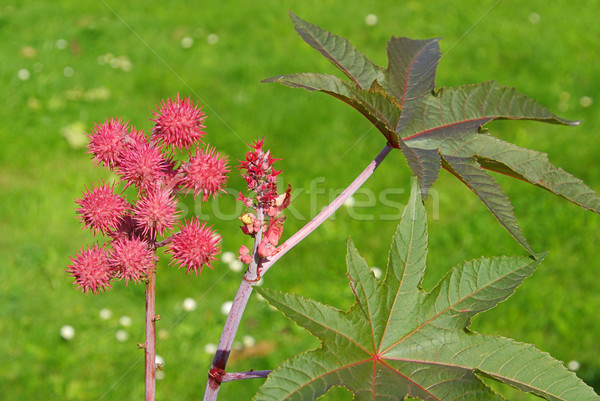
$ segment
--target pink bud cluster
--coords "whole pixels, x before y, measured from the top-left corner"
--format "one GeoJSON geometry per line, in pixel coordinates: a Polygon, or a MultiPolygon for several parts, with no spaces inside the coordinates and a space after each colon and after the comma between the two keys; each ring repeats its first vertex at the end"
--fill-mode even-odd
{"type": "Polygon", "coordinates": [[[108,119],[102,124],[95,124],[89,137],[88,152],[92,154],[97,165],[102,165],[116,172],[125,188],[135,186],[138,195],[132,204],[112,186],[103,182],[85,190],[82,198],[76,201],[79,206],[76,211],[83,224],[95,234],[101,233],[111,238],[107,245],[96,244],[80,250],[66,270],[75,278],[74,283],[87,294],[91,291],[95,294],[104,289],[111,288],[111,279],[123,279],[127,285],[130,279],[136,284],[145,280],[148,272],[156,266],[156,248],[167,243],[167,253],[173,254],[172,262],[186,268],[186,273],[194,271],[197,275],[204,265],[212,268],[211,263],[220,251],[220,236],[204,223],[195,218],[179,223],[180,232],[167,236],[178,222],[177,194],[191,193],[205,201],[224,192],[228,171],[227,158],[203,142],[206,114],[189,99],[180,99],[178,94],[175,99],[162,102],[154,113],[154,128],[149,136],[119,119],[108,119]],[[174,154],[177,150],[188,156],[182,161],[175,161],[174,154]],[[159,237],[168,237],[158,242],[159,237]]]}
{"type": "MultiPolygon", "coordinates": [[[[251,145],[252,151],[247,152],[245,160],[240,162],[238,169],[246,170],[246,174],[242,175],[247,182],[248,190],[255,193],[254,200],[240,193],[238,198],[251,212],[246,213],[240,217],[242,224],[241,229],[244,234],[254,237],[260,232],[263,234],[262,238],[256,249],[256,253],[259,259],[258,264],[263,259],[273,255],[277,252],[277,245],[283,233],[283,224],[286,216],[280,216],[281,212],[290,205],[291,187],[290,185],[284,194],[277,195],[277,177],[281,172],[274,169],[273,165],[278,159],[273,159],[269,150],[263,151],[264,138],[251,145]],[[265,221],[265,217],[269,218],[268,224],[265,221]]],[[[253,258],[248,248],[242,244],[239,251],[239,259],[246,264],[250,264],[253,258]]]]}

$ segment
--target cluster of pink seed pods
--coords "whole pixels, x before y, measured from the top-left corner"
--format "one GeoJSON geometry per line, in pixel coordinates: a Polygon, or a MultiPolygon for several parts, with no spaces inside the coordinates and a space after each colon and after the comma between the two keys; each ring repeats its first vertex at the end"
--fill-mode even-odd
{"type": "Polygon", "coordinates": [[[104,289],[111,288],[111,281],[115,279],[131,280],[137,283],[144,281],[150,269],[154,269],[157,261],[156,248],[166,244],[166,253],[172,254],[172,262],[186,268],[186,274],[192,271],[197,275],[204,265],[209,267],[220,250],[221,237],[202,221],[195,217],[178,223],[177,194],[191,193],[205,201],[224,192],[228,171],[227,158],[203,142],[205,113],[189,99],[180,99],[178,94],[175,99],[161,102],[154,113],[154,128],[149,136],[119,119],[109,119],[103,124],[96,124],[89,137],[88,149],[96,163],[112,170],[120,177],[124,189],[131,186],[137,189],[137,198],[131,203],[111,185],[102,182],[84,191],[83,198],[76,201],[79,206],[76,210],[85,227],[91,229],[95,235],[104,234],[111,238],[105,245],[95,244],[80,250],[66,270],[74,277],[74,283],[87,294],[91,291],[95,294],[104,289]],[[188,157],[182,162],[174,160],[175,152],[181,152],[188,157]],[[169,235],[177,223],[180,232],[169,235]]]}

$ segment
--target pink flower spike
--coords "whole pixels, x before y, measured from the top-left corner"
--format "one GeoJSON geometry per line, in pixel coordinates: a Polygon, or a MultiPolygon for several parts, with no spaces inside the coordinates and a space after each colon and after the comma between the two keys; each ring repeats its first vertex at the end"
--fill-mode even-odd
{"type": "Polygon", "coordinates": [[[125,238],[119,238],[113,242],[113,249],[108,258],[111,267],[119,278],[125,280],[126,286],[131,278],[135,284],[139,284],[146,277],[149,270],[155,267],[157,259],[155,254],[148,246],[148,242],[135,238],[131,239],[125,238]]]}
{"type": "Polygon", "coordinates": [[[180,99],[178,93],[175,100],[167,99],[167,102],[161,101],[157,111],[154,111],[156,118],[152,120],[155,124],[153,131],[153,136],[162,143],[162,148],[169,148],[173,151],[176,149],[187,149],[192,145],[200,142],[205,133],[202,129],[207,128],[202,124],[206,117],[200,107],[194,106],[191,98],[185,99],[180,99]]]}
{"type": "Polygon", "coordinates": [[[227,157],[220,154],[213,148],[208,147],[203,151],[199,149],[196,151],[196,155],[190,158],[189,162],[184,164],[182,168],[185,173],[184,179],[182,178],[181,185],[189,190],[193,190],[194,199],[202,193],[202,201],[207,201],[210,196],[216,197],[221,192],[225,192],[223,188],[226,182],[227,178],[226,174],[230,171],[227,165],[227,157]]]}
{"type": "Polygon", "coordinates": [[[113,186],[102,183],[97,187],[92,187],[92,190],[86,190],[82,199],[75,201],[82,207],[76,210],[84,224],[84,227],[89,227],[93,230],[95,235],[99,232],[107,234],[114,230],[118,229],[130,205],[125,199],[113,192],[113,186]]]}
{"type": "Polygon", "coordinates": [[[186,267],[186,274],[193,270],[197,274],[202,271],[203,264],[212,269],[211,262],[216,259],[216,255],[221,252],[220,242],[222,237],[212,230],[212,227],[206,227],[206,222],[200,222],[196,217],[180,226],[181,231],[173,236],[166,253],[171,253],[173,256],[171,263],[178,263],[180,267],[186,267]]]}
{"type": "Polygon", "coordinates": [[[160,149],[150,144],[144,136],[143,131],[132,130],[127,139],[128,143],[123,149],[121,155],[121,159],[118,165],[118,170],[126,187],[133,184],[142,191],[149,191],[156,183],[156,182],[169,176],[172,172],[172,163],[164,157],[160,149]]]}
{"type": "Polygon", "coordinates": [[[70,259],[72,263],[66,271],[72,275],[75,279],[74,283],[88,296],[90,291],[95,294],[102,290],[111,288],[110,281],[113,276],[113,273],[108,261],[107,254],[103,246],[99,248],[98,244],[94,244],[89,248],[81,250],[75,257],[70,259]]]}
{"type": "Polygon", "coordinates": [[[104,124],[98,124],[96,123],[89,136],[90,140],[88,146],[88,153],[92,154],[97,165],[101,163],[110,168],[114,168],[118,163],[120,157],[120,153],[123,147],[123,140],[127,130],[128,123],[124,123],[119,119],[112,118],[106,120],[104,124]]]}
{"type": "Polygon", "coordinates": [[[154,240],[157,233],[162,236],[166,231],[171,229],[176,221],[177,203],[175,196],[168,192],[157,189],[155,189],[142,196],[138,201],[134,209],[134,214],[133,218],[143,235],[147,235],[154,240]]]}

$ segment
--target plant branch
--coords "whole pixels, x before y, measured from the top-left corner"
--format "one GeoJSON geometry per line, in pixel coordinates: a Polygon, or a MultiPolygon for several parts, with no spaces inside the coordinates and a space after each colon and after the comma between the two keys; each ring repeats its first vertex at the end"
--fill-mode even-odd
{"type": "MultiPolygon", "coordinates": [[[[237,380],[235,374],[228,375],[225,370],[230,351],[244,311],[254,286],[259,278],[282,256],[313,231],[338,209],[373,173],[393,148],[387,144],[377,156],[353,182],[329,205],[311,221],[279,247],[279,252],[267,261],[259,266],[258,246],[262,238],[262,229],[256,234],[253,252],[253,259],[240,285],[224,327],[210,371],[204,396],[204,401],[216,401],[221,382],[237,380]]],[[[259,208],[257,212],[257,219],[263,220],[263,210],[259,208]]]]}
{"type": "Polygon", "coordinates": [[[262,370],[260,371],[239,372],[231,373],[225,373],[221,379],[221,383],[239,380],[258,378],[266,378],[273,370],[262,370]]]}
{"type": "Polygon", "coordinates": [[[156,335],[155,324],[156,320],[155,309],[155,295],[156,269],[155,267],[148,271],[146,286],[146,318],[145,341],[144,347],[145,355],[145,401],[154,401],[155,397],[155,377],[156,343],[156,335]]]}

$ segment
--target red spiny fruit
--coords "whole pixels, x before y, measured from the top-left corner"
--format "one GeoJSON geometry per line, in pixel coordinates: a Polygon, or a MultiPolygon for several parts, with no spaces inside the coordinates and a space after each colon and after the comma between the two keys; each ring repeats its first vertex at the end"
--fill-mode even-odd
{"type": "Polygon", "coordinates": [[[227,157],[220,154],[213,148],[208,147],[203,151],[198,149],[195,156],[191,157],[189,161],[182,166],[185,176],[182,178],[181,185],[189,190],[193,190],[193,194],[194,198],[201,194],[204,202],[211,196],[216,197],[219,192],[224,192],[223,187],[227,179],[226,173],[230,171],[227,165],[227,157]]]}
{"type": "Polygon", "coordinates": [[[101,248],[97,243],[90,247],[82,250],[77,254],[75,258],[71,258],[72,263],[66,271],[72,275],[75,279],[74,283],[88,296],[89,291],[96,295],[100,290],[112,288],[109,282],[114,275],[108,261],[107,254],[103,245],[101,248]]]}
{"type": "Polygon", "coordinates": [[[112,169],[118,162],[120,154],[123,147],[123,140],[127,130],[127,123],[123,123],[120,119],[111,118],[106,120],[104,124],[98,124],[96,123],[89,136],[90,140],[88,144],[88,152],[93,155],[97,165],[101,163],[112,169]]]}
{"type": "Polygon", "coordinates": [[[91,191],[86,188],[83,198],[75,202],[81,206],[76,211],[83,222],[85,227],[90,227],[96,235],[99,231],[106,234],[118,229],[125,215],[126,211],[130,205],[125,199],[113,192],[113,186],[102,183],[97,187],[92,187],[91,191]]]}
{"type": "Polygon", "coordinates": [[[165,157],[159,149],[148,142],[142,131],[132,130],[127,139],[127,145],[123,148],[118,166],[118,170],[125,184],[126,187],[132,184],[144,191],[148,191],[152,187],[161,179],[169,175],[173,165],[165,157]]]}
{"type": "Polygon", "coordinates": [[[202,266],[205,265],[212,269],[211,262],[216,259],[215,255],[219,254],[221,249],[220,245],[221,237],[209,227],[206,226],[206,222],[200,222],[196,217],[180,226],[181,231],[173,236],[166,252],[174,255],[171,264],[175,262],[179,264],[179,267],[186,267],[186,274],[193,270],[197,274],[202,271],[202,266]]]}
{"type": "Polygon", "coordinates": [[[158,110],[154,112],[156,118],[152,120],[156,123],[153,132],[153,137],[162,143],[162,148],[169,148],[173,151],[176,149],[182,150],[187,148],[201,140],[205,133],[202,129],[207,128],[202,124],[206,116],[200,107],[194,106],[191,98],[185,99],[180,99],[178,94],[173,102],[170,98],[165,102],[161,101],[158,110]]]}
{"type": "Polygon", "coordinates": [[[156,239],[156,234],[163,235],[165,231],[170,230],[173,226],[176,219],[177,203],[177,199],[169,192],[158,189],[153,189],[141,197],[135,205],[133,218],[137,225],[144,235],[149,235],[152,239],[156,239]]]}
{"type": "Polygon", "coordinates": [[[112,242],[113,249],[109,256],[109,262],[117,277],[125,280],[126,286],[131,278],[137,284],[147,276],[147,272],[155,266],[157,258],[155,254],[148,246],[146,241],[136,238],[119,238],[112,242]]]}

